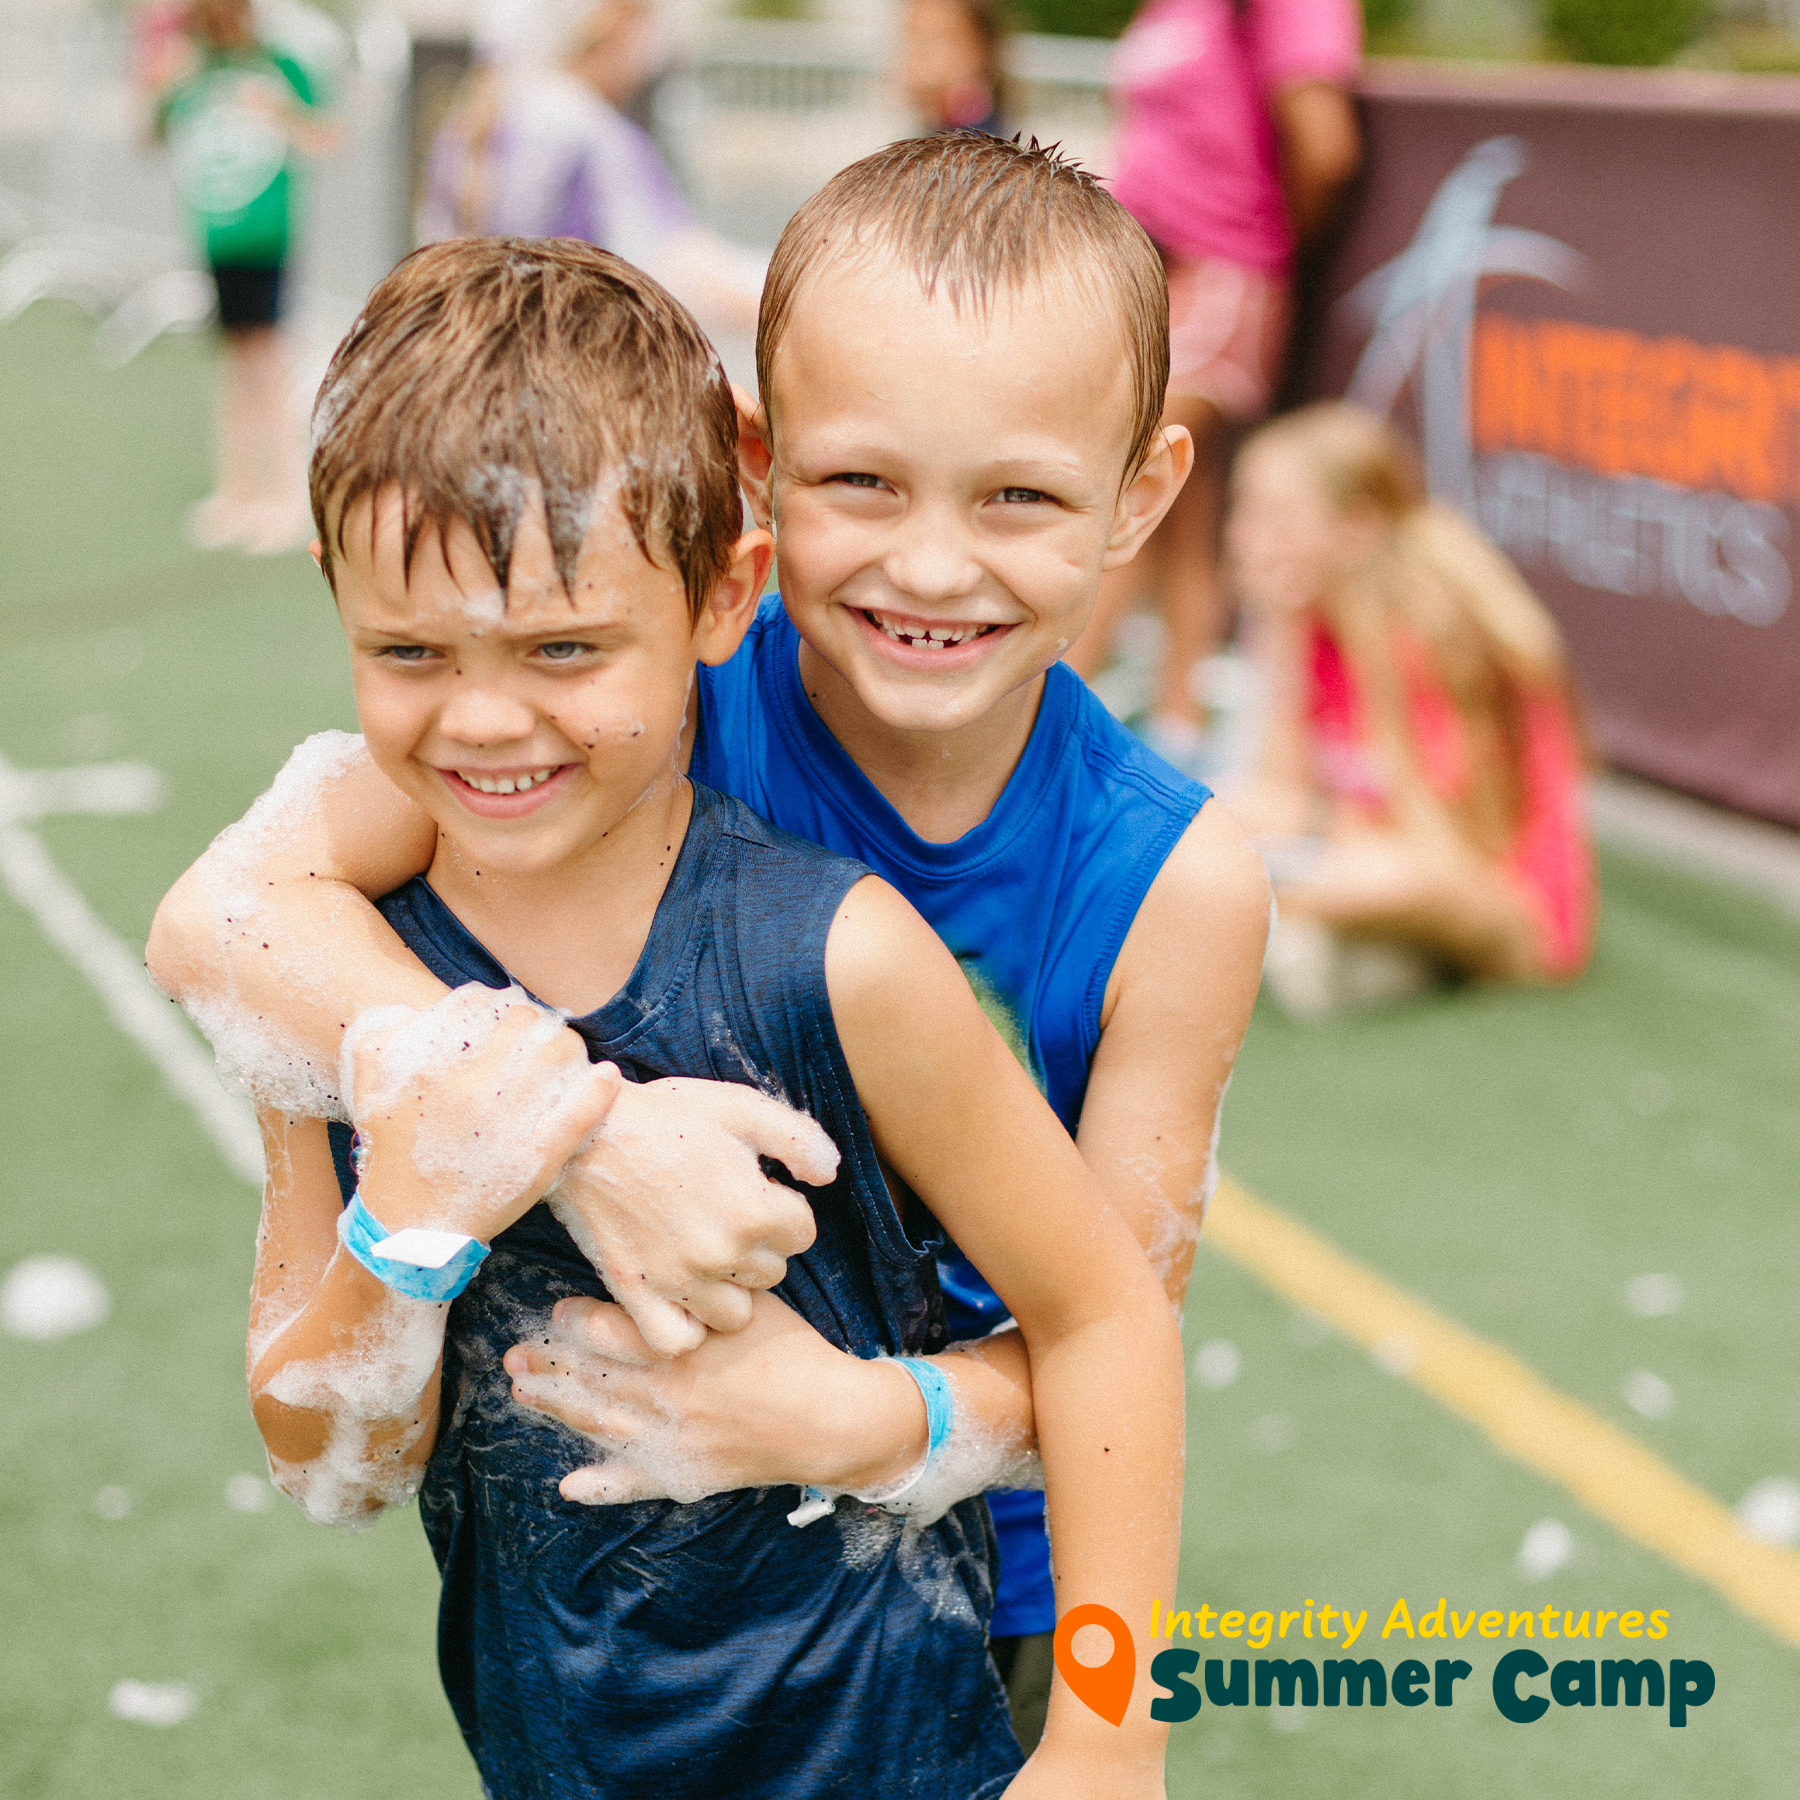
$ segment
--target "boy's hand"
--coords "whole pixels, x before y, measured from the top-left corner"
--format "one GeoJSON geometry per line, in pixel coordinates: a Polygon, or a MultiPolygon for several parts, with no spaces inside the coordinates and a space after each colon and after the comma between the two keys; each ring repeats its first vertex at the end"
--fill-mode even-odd
{"type": "Polygon", "coordinates": [[[345,1033],[342,1080],[368,1158],[359,1185],[366,1206],[390,1233],[414,1226],[460,1231],[490,1241],[546,1194],[563,1164],[604,1119],[622,1084],[614,1065],[588,1063],[585,1043],[557,1017],[518,993],[472,984],[458,989],[427,1011],[391,1006],[360,1015],[345,1033]]]}
{"type": "Polygon", "coordinates": [[[780,1163],[801,1183],[823,1186],[836,1176],[839,1152],[821,1127],[809,1117],[741,1084],[672,1077],[644,1084],[626,1083],[602,1128],[566,1169],[551,1199],[554,1209],[655,1354],[670,1357],[696,1348],[711,1330],[740,1331],[751,1319],[751,1290],[774,1287],[785,1276],[786,1259],[810,1247],[817,1228],[805,1197],[763,1175],[759,1155],[780,1163]]]}
{"type": "Polygon", "coordinates": [[[841,1352],[772,1294],[748,1296],[752,1320],[739,1334],[709,1336],[699,1349],[670,1361],[657,1358],[620,1308],[588,1298],[558,1302],[547,1333],[509,1348],[504,1359],[514,1398],[593,1439],[609,1453],[603,1463],[573,1472],[560,1484],[563,1498],[591,1504],[616,1504],[655,1498],[687,1500],[746,1487],[793,1483],[845,1488],[872,1485],[923,1453],[925,1409],[905,1372],[841,1352]]]}

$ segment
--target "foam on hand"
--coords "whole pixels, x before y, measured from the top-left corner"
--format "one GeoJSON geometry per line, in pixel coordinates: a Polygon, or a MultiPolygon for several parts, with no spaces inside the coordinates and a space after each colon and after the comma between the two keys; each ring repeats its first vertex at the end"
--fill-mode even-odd
{"type": "MultiPolygon", "coordinates": [[[[353,1096],[353,1113],[364,1119],[396,1109],[463,1058],[480,1054],[505,1020],[522,1007],[530,1013],[531,1027],[514,1049],[519,1056],[536,1054],[566,1030],[566,1016],[538,1003],[518,987],[498,990],[471,983],[459,988],[427,1010],[394,1005],[369,1009],[352,1021],[343,1036],[338,1091],[353,1096]]],[[[595,1080],[594,1064],[572,1061],[536,1084],[529,1104],[509,1107],[497,1130],[491,1116],[475,1111],[451,1120],[435,1118],[432,1130],[416,1136],[412,1155],[419,1174],[446,1198],[442,1228],[459,1232],[458,1218],[505,1200],[517,1189],[519,1168],[545,1159],[535,1146],[555,1133],[578,1088],[595,1080]]],[[[410,1257],[424,1267],[442,1266],[410,1257]]]]}
{"type": "MultiPolygon", "coordinates": [[[[363,737],[336,730],[313,734],[294,750],[269,788],[240,820],[221,831],[198,868],[220,933],[205,991],[188,995],[183,1008],[212,1046],[223,1079],[263,1107],[296,1116],[347,1120],[334,1068],[319,1063],[278,1019],[257,1011],[239,991],[230,969],[229,947],[266,929],[273,923],[257,870],[270,851],[315,814],[330,786],[368,761],[363,737]]],[[[320,963],[294,957],[293,947],[272,936],[268,942],[282,957],[283,978],[300,992],[324,992],[320,963]]]]}

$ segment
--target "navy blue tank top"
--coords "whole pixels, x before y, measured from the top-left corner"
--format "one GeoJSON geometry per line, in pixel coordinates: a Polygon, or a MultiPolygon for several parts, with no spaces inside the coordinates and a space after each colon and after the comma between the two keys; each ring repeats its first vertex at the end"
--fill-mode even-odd
{"type": "MultiPolygon", "coordinates": [[[[1048,670],[1037,717],[1022,757],[986,820],[956,841],[938,844],[918,837],[833,736],[806,696],[798,670],[799,638],[777,598],[765,601],[739,653],[721,667],[700,669],[701,707],[691,769],[695,779],[733,794],[780,828],[864,863],[905,895],[957,957],[992,1020],[1027,1067],[1071,1135],[1079,1123],[1107,983],[1124,939],[1154,878],[1208,796],[1207,789],[1178,775],[1114,720],[1078,677],[1062,663],[1048,670]]],[[[1001,1575],[992,1629],[997,1636],[1050,1631],[1056,1616],[1041,1492],[1008,1492],[989,1495],[1001,1549],[1001,1575]]],[[[981,1337],[1008,1321],[1005,1306],[970,1262],[948,1245],[939,1267],[953,1341],[981,1337]]]]}
{"type": "MultiPolygon", "coordinates": [[[[492,1800],[826,1800],[826,1796],[974,1800],[1002,1792],[1021,1760],[986,1646],[997,1552],[985,1503],[968,1501],[923,1532],[846,1496],[834,1514],[802,1529],[785,1523],[798,1489],[743,1490],[701,1500],[590,1508],[560,1499],[558,1480],[595,1457],[593,1444],[512,1400],[501,1358],[567,1295],[607,1296],[605,1286],[543,1203],[506,1231],[447,1317],[441,1432],[420,1493],[421,1514],[443,1578],[438,1647],[445,1688],[492,1800]]],[[[613,1059],[630,1079],[688,1076],[750,1084],[816,1117],[842,1153],[838,1179],[808,1193],[819,1231],[776,1292],[834,1344],[859,1356],[931,1352],[947,1343],[927,1214],[902,1221],[890,1199],[832,1019],[823,969],[827,933],[842,898],[867,870],[771,828],[736,801],[697,785],[692,820],[639,962],[624,989],[595,1013],[573,1020],[594,1060],[613,1059]]],[[[447,984],[508,985],[508,975],[419,877],[379,902],[401,939],[447,984]]],[[[349,1195],[348,1132],[335,1129],[340,1183],[349,1195]]]]}

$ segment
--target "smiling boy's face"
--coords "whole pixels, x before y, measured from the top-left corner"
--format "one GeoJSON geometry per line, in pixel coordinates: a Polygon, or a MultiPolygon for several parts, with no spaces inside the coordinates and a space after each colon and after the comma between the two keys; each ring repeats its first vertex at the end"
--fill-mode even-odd
{"type": "Polygon", "coordinates": [[[528,504],[521,518],[504,596],[469,526],[456,519],[421,536],[409,576],[402,566],[401,501],[395,489],[352,507],[334,567],[339,612],[349,641],[356,703],[370,753],[386,775],[430,813],[459,852],[479,867],[517,874],[542,873],[572,862],[602,842],[662,777],[672,780],[696,660],[723,661],[740,639],[767,564],[762,533],[740,540],[739,555],[696,624],[679,574],[646,560],[616,507],[601,502],[582,548],[572,594],[559,579],[540,504],[528,504]]]}
{"type": "Polygon", "coordinates": [[[1184,433],[1159,435],[1144,469],[1125,483],[1134,406],[1122,325],[1095,299],[1061,283],[1037,283],[996,294],[985,312],[925,295],[911,272],[888,259],[855,259],[808,281],[797,296],[773,366],[774,461],[768,484],[749,483],[759,517],[775,516],[784,602],[805,643],[870,716],[904,732],[951,732],[985,717],[1008,696],[1024,692],[1076,639],[1090,617],[1102,571],[1129,560],[1178,491],[1191,454],[1184,433]]]}

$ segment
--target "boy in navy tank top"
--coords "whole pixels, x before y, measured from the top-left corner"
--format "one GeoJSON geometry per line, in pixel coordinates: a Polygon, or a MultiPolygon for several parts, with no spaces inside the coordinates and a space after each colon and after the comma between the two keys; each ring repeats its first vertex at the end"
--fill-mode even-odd
{"type": "Polygon", "coordinates": [[[977,1498],[905,1527],[882,1505],[913,1485],[906,1452],[797,1510],[792,1491],[664,1463],[673,1497],[583,1506],[594,1443],[513,1398],[504,1358],[522,1336],[549,1345],[557,1317],[609,1301],[579,1197],[554,1183],[627,1084],[694,1078],[757,1088],[818,1120],[838,1163],[807,1195],[814,1233],[761,1306],[793,1318],[926,1414],[926,1466],[950,1428],[955,1398],[921,1358],[947,1341],[932,1251],[940,1221],[983,1260],[1030,1342],[1041,1453],[1071,1589],[1127,1619],[1173,1588],[1179,1508],[1181,1348],[1144,1259],[927,924],[859,863],[785,834],[676,768],[695,664],[726,661],[752,618],[773,548],[767,531],[739,532],[733,396],[697,327],[654,283],[605,253],[569,241],[464,240],[417,252],[379,286],[332,362],[315,419],[316,552],[338,602],[369,756],[437,825],[430,868],[380,901],[388,926],[454,992],[426,1012],[396,1006],[358,1020],[343,1053],[355,1131],[262,1106],[269,1175],[251,1309],[251,1392],[276,1478],[316,1519],[346,1522],[416,1494],[443,1580],[439,1658],[454,1711],[493,1800],[1051,1796],[1162,1796],[1162,1739],[1144,1676],[1121,1720],[1064,1702],[1026,1773],[986,1648],[994,1558],[988,1511],[977,1498]]]}
{"type": "MultiPolygon", "coordinates": [[[[788,830],[864,861],[897,886],[938,930],[1179,1304],[1209,1183],[1219,1103],[1254,999],[1269,900],[1259,863],[1226,815],[1123,732],[1056,658],[1086,623],[1102,570],[1128,560],[1167,508],[1192,455],[1184,433],[1158,429],[1166,367],[1166,301],[1154,249],[1090,178],[1050,154],[989,139],[949,137],[894,146],[841,173],[795,216],[774,256],[758,341],[764,411],[743,399],[742,465],[757,516],[778,531],[784,604],[766,601],[737,657],[702,672],[691,769],[788,830]]],[[[770,1308],[686,1358],[657,1364],[659,1326],[640,1297],[626,1320],[611,1306],[571,1314],[551,1360],[529,1344],[510,1354],[518,1396],[617,1444],[625,1404],[718,1468],[804,1480],[803,1465],[848,1475],[899,1423],[884,1397],[821,1407],[819,1395],[844,1393],[842,1358],[770,1308]]],[[[400,965],[363,901],[418,869],[430,851],[430,827],[370,770],[346,773],[341,792],[255,865],[289,934],[342,947],[329,987],[311,1010],[260,959],[217,941],[201,863],[157,922],[168,975],[201,986],[213,957],[257,1006],[285,1012],[308,1055],[332,1055],[342,1017],[388,998],[426,1004],[442,990],[422,969],[400,965]]],[[[952,1337],[980,1342],[939,1358],[997,1457],[964,1459],[970,1486],[1001,1478],[1007,1453],[1032,1440],[1030,1370],[1003,1303],[968,1256],[947,1248],[941,1268],[952,1337]]],[[[993,1631],[1028,1747],[1043,1719],[1056,1607],[1039,1493],[993,1494],[1003,1565],[993,1631]]],[[[771,1121],[714,1120],[697,1089],[682,1096],[683,1157],[703,1168],[719,1229],[742,1222],[755,1194],[701,1146],[758,1137],[771,1121]]],[[[627,1454],[614,1460],[606,1498],[663,1491],[627,1454]]],[[[643,1211],[629,1168],[599,1169],[592,1149],[574,1166],[643,1211]]],[[[705,1271],[684,1264],[667,1279],[699,1292],[705,1271]]]]}

